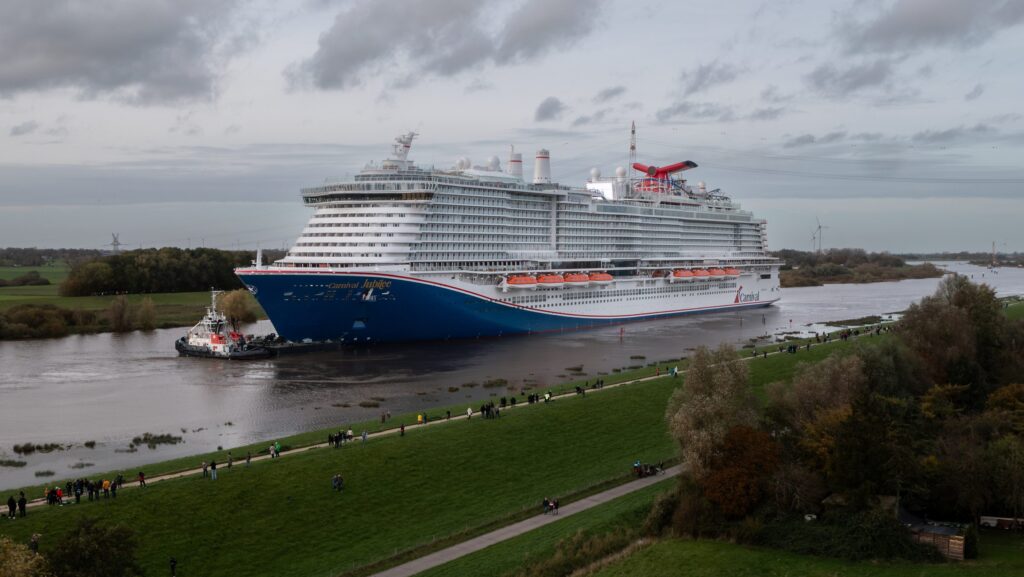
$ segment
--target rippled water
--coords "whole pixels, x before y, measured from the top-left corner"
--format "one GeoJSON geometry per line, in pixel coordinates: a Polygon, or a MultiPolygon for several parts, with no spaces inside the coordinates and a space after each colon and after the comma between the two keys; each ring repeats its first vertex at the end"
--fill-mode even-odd
{"type": "MultiPolygon", "coordinates": [[[[185,329],[162,330],[146,333],[88,335],[41,341],[0,342],[0,458],[13,458],[12,445],[28,441],[66,443],[99,442],[95,450],[82,447],[26,458],[30,465],[20,469],[0,468],[0,488],[35,483],[34,471],[50,469],[60,478],[75,474],[71,464],[81,461],[96,464],[84,471],[103,471],[118,467],[135,468],[145,463],[309,430],[376,418],[384,408],[399,413],[503,393],[503,389],[467,388],[460,385],[500,377],[515,385],[531,378],[542,384],[560,381],[566,367],[582,364],[588,376],[640,362],[629,358],[641,354],[649,361],[681,357],[694,346],[741,341],[764,334],[822,328],[814,323],[896,312],[935,290],[938,279],[787,289],[777,306],[739,312],[699,315],[564,333],[465,341],[396,345],[242,362],[177,357],[172,343],[185,329]],[[120,454],[132,437],[147,432],[183,435],[183,444],[120,454]],[[379,409],[357,407],[372,396],[385,399],[379,409]],[[461,390],[449,394],[448,386],[458,386],[461,390]]],[[[1024,294],[1024,269],[1004,269],[996,275],[980,267],[949,263],[947,267],[995,286],[1001,295],[1024,294]]],[[[251,332],[271,332],[270,324],[263,323],[251,332]]]]}

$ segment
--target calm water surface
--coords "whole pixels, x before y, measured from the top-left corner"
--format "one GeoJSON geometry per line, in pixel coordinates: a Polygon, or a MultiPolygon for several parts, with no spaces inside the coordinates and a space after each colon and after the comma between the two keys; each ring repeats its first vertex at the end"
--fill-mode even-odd
{"type": "MultiPolygon", "coordinates": [[[[88,335],[49,340],[0,343],[0,458],[13,458],[12,445],[25,442],[79,444],[69,450],[23,458],[30,463],[25,468],[0,468],[0,489],[34,483],[36,470],[55,470],[55,480],[77,474],[70,466],[78,462],[94,463],[83,474],[119,468],[136,469],[149,462],[373,418],[385,409],[398,413],[503,394],[505,390],[463,387],[464,383],[504,377],[514,386],[530,379],[542,385],[563,380],[569,366],[582,364],[589,377],[640,362],[629,358],[641,354],[649,361],[683,357],[692,347],[729,342],[739,343],[756,336],[795,330],[820,330],[818,323],[900,311],[935,289],[938,278],[866,285],[834,285],[784,290],[783,300],[774,307],[739,312],[699,315],[625,325],[620,336],[620,326],[567,333],[468,341],[380,346],[364,349],[301,355],[262,361],[232,362],[177,357],[172,343],[185,329],[169,329],[146,333],[88,335]],[[146,432],[176,434],[185,438],[182,444],[121,454],[133,437],[146,432]],[[358,402],[381,398],[381,408],[359,408],[358,402]],[[80,445],[87,440],[98,441],[95,450],[80,445]],[[449,394],[448,386],[461,387],[449,394]]],[[[980,267],[946,262],[947,267],[993,285],[1001,295],[1024,294],[1024,269],[1004,269],[996,275],[980,267]]],[[[262,323],[251,332],[271,332],[269,323],[262,323]]]]}

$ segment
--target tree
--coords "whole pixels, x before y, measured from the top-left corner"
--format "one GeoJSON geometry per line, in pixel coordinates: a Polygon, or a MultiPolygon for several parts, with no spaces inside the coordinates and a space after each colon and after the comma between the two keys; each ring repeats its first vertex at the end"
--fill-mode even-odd
{"type": "Polygon", "coordinates": [[[108,308],[108,317],[113,331],[118,332],[124,332],[132,330],[130,307],[126,297],[123,295],[117,295],[111,302],[108,308]]]}
{"type": "Polygon", "coordinates": [[[257,321],[257,315],[252,305],[252,295],[245,289],[236,289],[220,296],[218,306],[228,319],[233,328],[237,333],[240,323],[249,323],[257,321]]]}
{"type": "Polygon", "coordinates": [[[137,542],[133,532],[128,526],[100,524],[94,518],[82,518],[78,524],[61,542],[59,547],[55,547],[47,553],[48,560],[55,574],[60,577],[135,577],[143,575],[143,571],[136,559],[137,542]]]}
{"type": "Polygon", "coordinates": [[[992,459],[996,482],[1005,505],[1015,518],[1021,518],[1024,513],[1024,441],[1014,435],[1007,435],[994,442],[991,447],[992,459]]]}
{"type": "Polygon", "coordinates": [[[768,482],[779,466],[780,450],[778,443],[767,433],[747,426],[740,425],[730,428],[723,440],[721,451],[715,458],[710,472],[701,483],[704,493],[727,517],[740,518],[746,515],[760,503],[765,495],[768,482]]]}
{"type": "Polygon", "coordinates": [[[137,322],[139,327],[143,330],[150,331],[156,328],[157,315],[155,306],[151,298],[147,296],[142,300],[137,312],[137,322]]]}
{"type": "Polygon", "coordinates": [[[688,369],[682,386],[675,391],[669,401],[666,414],[670,432],[681,448],[681,457],[684,468],[696,480],[701,480],[708,474],[712,461],[721,451],[727,432],[734,426],[742,425],[753,426],[755,419],[753,400],[749,389],[747,365],[739,358],[731,347],[724,345],[712,353],[704,347],[698,349],[688,369]]]}
{"type": "Polygon", "coordinates": [[[45,558],[31,550],[27,546],[12,542],[8,537],[0,537],[0,577],[53,577],[45,558]]]}

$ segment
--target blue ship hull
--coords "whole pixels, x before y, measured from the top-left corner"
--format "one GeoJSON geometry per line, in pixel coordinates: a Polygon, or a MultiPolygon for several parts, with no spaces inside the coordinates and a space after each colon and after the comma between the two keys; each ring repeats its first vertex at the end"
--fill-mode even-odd
{"type": "Polygon", "coordinates": [[[393,342],[474,338],[572,330],[680,315],[769,306],[774,301],[767,301],[645,315],[609,316],[600,317],[547,312],[498,302],[487,297],[438,283],[394,275],[370,273],[269,273],[239,270],[237,274],[259,301],[279,334],[290,341],[342,340],[346,342],[393,342]]]}

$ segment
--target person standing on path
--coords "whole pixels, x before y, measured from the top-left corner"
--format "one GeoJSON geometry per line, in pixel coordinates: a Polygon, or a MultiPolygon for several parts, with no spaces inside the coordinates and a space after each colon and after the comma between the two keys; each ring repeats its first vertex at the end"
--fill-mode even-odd
{"type": "Polygon", "coordinates": [[[227,455],[227,467],[228,469],[232,468],[233,458],[230,452],[228,452],[227,455]]]}
{"type": "Polygon", "coordinates": [[[281,449],[281,445],[279,441],[275,441],[274,446],[275,453],[277,457],[280,457],[281,449]]]}
{"type": "Polygon", "coordinates": [[[138,474],[138,478],[139,488],[146,487],[145,475],[144,472],[140,471],[138,474]]]}
{"type": "Polygon", "coordinates": [[[400,426],[400,436],[404,436],[405,432],[405,426],[403,422],[400,426]]]}
{"type": "Polygon", "coordinates": [[[245,463],[245,466],[248,468],[250,466],[251,460],[251,451],[247,451],[245,463]]]}
{"type": "Polygon", "coordinates": [[[467,407],[467,419],[471,419],[473,412],[471,407],[467,407]]]}
{"type": "Polygon", "coordinates": [[[16,515],[16,510],[17,504],[15,499],[12,494],[7,501],[8,509],[8,517],[11,519],[15,519],[16,515]]]}
{"type": "Polygon", "coordinates": [[[202,471],[202,477],[204,478],[208,477],[208,464],[206,461],[202,461],[201,465],[202,471]]]}
{"type": "Polygon", "coordinates": [[[26,517],[27,500],[23,491],[19,492],[19,498],[17,503],[19,511],[19,516],[23,518],[26,517]]]}
{"type": "Polygon", "coordinates": [[[215,460],[212,460],[210,464],[211,479],[215,481],[216,479],[217,481],[217,464],[215,460]]]}
{"type": "Polygon", "coordinates": [[[367,441],[368,435],[367,431],[365,430],[363,430],[361,436],[362,443],[364,443],[367,441]]]}

